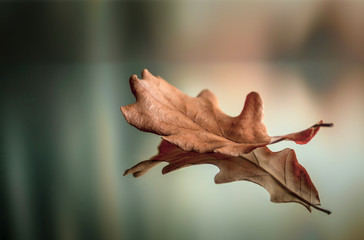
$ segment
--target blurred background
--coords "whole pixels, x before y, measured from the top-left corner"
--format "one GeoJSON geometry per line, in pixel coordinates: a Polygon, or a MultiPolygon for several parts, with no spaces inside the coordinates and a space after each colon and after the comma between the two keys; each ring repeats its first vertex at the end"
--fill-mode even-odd
{"type": "Polygon", "coordinates": [[[253,0],[237,1],[0,1],[1,42],[0,47],[1,148],[0,175],[0,239],[364,239],[364,173],[364,111],[364,1],[305,1],[301,0],[283,1],[253,0]],[[306,168],[319,192],[322,206],[334,212],[329,216],[315,210],[311,213],[298,204],[274,204],[269,201],[269,194],[260,186],[247,182],[237,182],[215,186],[213,179],[218,170],[215,166],[195,166],[165,175],[160,174],[162,166],[158,166],[139,179],[121,175],[126,169],[156,154],[160,137],[139,131],[126,123],[119,107],[135,102],[128,85],[128,76],[140,73],[143,68],[148,68],[153,74],[161,76],[191,97],[206,87],[217,95],[221,109],[231,115],[237,115],[242,109],[246,94],[253,90],[261,93],[265,106],[265,121],[269,135],[274,136],[302,130],[321,120],[336,124],[332,129],[322,129],[310,143],[303,146],[285,142],[270,146],[274,152],[287,147],[294,149],[301,164],[306,168]]]}

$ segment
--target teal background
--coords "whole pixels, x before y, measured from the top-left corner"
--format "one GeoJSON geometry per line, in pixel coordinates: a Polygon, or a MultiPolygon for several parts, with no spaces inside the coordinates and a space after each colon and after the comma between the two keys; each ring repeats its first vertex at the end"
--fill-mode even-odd
{"type": "Polygon", "coordinates": [[[363,114],[364,90],[364,34],[363,1],[88,1],[2,1],[0,5],[1,50],[0,55],[1,142],[0,182],[1,186],[0,239],[362,239],[364,235],[363,145],[364,141],[363,114]],[[222,111],[235,116],[241,111],[246,94],[253,90],[261,93],[265,106],[265,123],[271,136],[302,130],[320,120],[335,123],[335,128],[321,130],[309,144],[303,146],[285,142],[269,147],[276,152],[286,147],[295,149],[299,161],[307,170],[320,194],[322,206],[334,212],[330,216],[314,210],[310,213],[298,204],[275,204],[270,202],[268,193],[256,184],[243,182],[215,185],[212,179],[218,170],[213,166],[195,166],[162,176],[159,165],[139,179],[121,175],[126,169],[156,154],[160,137],[139,131],[127,124],[120,111],[120,106],[135,102],[128,84],[129,75],[139,74],[146,67],[155,75],[159,75],[191,97],[206,87],[217,95],[222,111]]]}

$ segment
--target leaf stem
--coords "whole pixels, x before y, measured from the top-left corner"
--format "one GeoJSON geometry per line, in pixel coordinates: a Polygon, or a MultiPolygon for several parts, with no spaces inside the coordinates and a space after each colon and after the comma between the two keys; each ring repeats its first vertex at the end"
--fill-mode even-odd
{"type": "Polygon", "coordinates": [[[316,124],[311,127],[332,127],[335,125],[332,123],[319,123],[321,124],[316,124]]]}
{"type": "Polygon", "coordinates": [[[327,213],[329,216],[331,213],[331,211],[324,209],[314,205],[311,205],[311,207],[312,207],[323,212],[327,213]]]}

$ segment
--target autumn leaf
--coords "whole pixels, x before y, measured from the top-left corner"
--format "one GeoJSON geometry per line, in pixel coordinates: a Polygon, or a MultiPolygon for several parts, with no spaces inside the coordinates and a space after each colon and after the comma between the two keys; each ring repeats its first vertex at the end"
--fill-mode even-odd
{"type": "Polygon", "coordinates": [[[252,181],[264,187],[270,193],[272,202],[297,202],[303,205],[309,210],[313,207],[327,213],[331,212],[319,207],[320,203],[318,193],[305,169],[298,162],[293,150],[288,149],[278,152],[272,152],[265,146],[284,140],[290,140],[300,144],[306,144],[313,138],[321,127],[333,126],[321,121],[303,131],[275,137],[270,137],[263,122],[263,101],[257,92],[248,93],[242,112],[236,117],[228,116],[219,109],[216,96],[208,90],[204,90],[196,97],[191,97],[183,93],[159,77],[154,76],[144,68],[141,80],[136,75],[130,76],[130,87],[136,99],[135,103],[120,108],[127,122],[140,130],[154,133],[162,136],[163,141],[159,149],[159,154],[151,159],[140,163],[125,172],[125,174],[131,173],[135,176],[141,176],[151,168],[162,161],[170,163],[162,170],[166,173],[184,167],[197,164],[213,164],[220,168],[220,172],[215,176],[215,183],[221,183],[242,180],[252,181]]]}
{"type": "Polygon", "coordinates": [[[201,153],[212,152],[217,152],[232,156],[237,156],[251,151],[256,148],[261,147],[284,140],[289,140],[294,141],[299,144],[304,144],[310,141],[315,135],[321,126],[328,126],[321,121],[304,131],[276,137],[268,136],[266,128],[263,122],[263,103],[259,94],[255,92],[249,93],[246,99],[244,107],[239,116],[235,117],[228,116],[219,109],[216,96],[208,90],[204,90],[196,97],[191,97],[183,93],[171,85],[161,78],[153,76],[148,70],[144,69],[142,73],[142,79],[138,79],[137,75],[130,76],[130,86],[133,93],[136,98],[137,102],[120,108],[127,122],[140,130],[154,133],[163,136],[162,138],[186,151],[193,151],[201,153]]]}
{"type": "Polygon", "coordinates": [[[285,149],[279,152],[272,152],[266,147],[258,148],[247,154],[244,154],[238,157],[234,157],[218,153],[198,153],[185,151],[168,142],[163,140],[159,147],[159,154],[146,161],[141,162],[135,166],[125,171],[124,175],[131,174],[136,177],[138,177],[146,173],[149,169],[162,162],[168,162],[168,165],[163,168],[162,173],[165,174],[178,169],[193,165],[202,164],[214,164],[221,170],[215,177],[215,183],[219,184],[242,180],[250,181],[259,184],[269,192],[271,201],[276,203],[291,202],[296,202],[301,204],[311,211],[312,207],[329,214],[332,212],[319,207],[320,204],[319,195],[307,172],[298,162],[295,153],[292,149],[285,149]]]}

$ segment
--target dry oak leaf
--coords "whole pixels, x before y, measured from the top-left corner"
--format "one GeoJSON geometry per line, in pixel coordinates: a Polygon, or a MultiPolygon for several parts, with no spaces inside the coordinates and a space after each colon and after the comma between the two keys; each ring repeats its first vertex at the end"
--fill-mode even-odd
{"type": "Polygon", "coordinates": [[[219,109],[216,96],[208,90],[204,90],[196,97],[191,97],[183,93],[160,77],[153,76],[147,69],[142,70],[142,80],[135,75],[130,76],[130,85],[132,92],[136,98],[136,102],[120,108],[127,122],[140,130],[154,133],[162,136],[163,139],[177,146],[186,151],[192,151],[202,153],[216,152],[232,156],[238,156],[250,152],[254,149],[284,140],[289,140],[294,141],[299,144],[304,144],[310,141],[315,135],[321,126],[332,126],[321,121],[309,128],[303,131],[286,135],[275,137],[268,136],[266,128],[262,120],[263,116],[263,103],[259,94],[255,92],[249,93],[246,99],[244,107],[241,113],[236,117],[228,116],[219,109]]]}
{"type": "Polygon", "coordinates": [[[131,76],[130,81],[131,89],[136,98],[136,103],[122,107],[121,110],[126,120],[132,125],[143,131],[152,132],[163,136],[163,140],[159,148],[159,154],[149,160],[141,162],[132,168],[127,170],[124,175],[131,174],[136,177],[143,175],[152,167],[163,161],[169,164],[163,168],[163,174],[184,167],[197,164],[214,164],[221,170],[215,177],[215,183],[223,183],[241,180],[254,182],[264,187],[270,194],[272,202],[297,202],[303,205],[310,211],[312,207],[330,214],[330,211],[321,208],[318,193],[307,172],[298,162],[293,149],[285,149],[279,152],[271,152],[265,145],[285,140],[292,140],[299,144],[305,144],[313,138],[321,126],[333,126],[322,121],[303,131],[276,137],[269,137],[262,121],[263,111],[263,103],[258,93],[253,92],[248,95],[243,109],[240,115],[236,117],[231,117],[223,113],[218,107],[216,98],[209,90],[204,90],[195,98],[187,96],[161,78],[153,76],[145,69],[142,73],[142,80],[135,75],[131,76]]]}
{"type": "Polygon", "coordinates": [[[302,204],[311,212],[311,207],[315,208],[328,214],[332,213],[330,211],[319,207],[320,204],[319,195],[307,172],[298,162],[295,153],[292,149],[287,149],[277,152],[271,152],[267,147],[257,148],[249,153],[236,157],[226,155],[219,153],[198,153],[185,151],[168,142],[163,140],[159,147],[159,154],[153,157],[149,160],[143,161],[131,168],[125,171],[124,175],[131,174],[136,178],[146,173],[152,167],[162,162],[168,162],[168,165],[163,168],[162,173],[165,174],[181,168],[199,164],[212,164],[217,166],[221,171],[215,175],[215,183],[225,183],[242,180],[250,181],[259,184],[269,192],[271,201],[276,203],[295,202],[302,204]]]}

